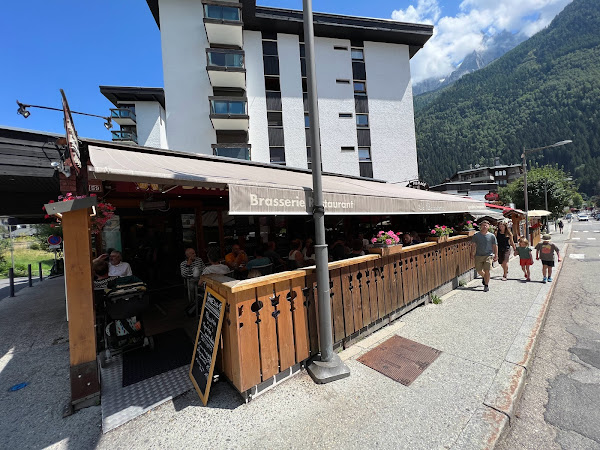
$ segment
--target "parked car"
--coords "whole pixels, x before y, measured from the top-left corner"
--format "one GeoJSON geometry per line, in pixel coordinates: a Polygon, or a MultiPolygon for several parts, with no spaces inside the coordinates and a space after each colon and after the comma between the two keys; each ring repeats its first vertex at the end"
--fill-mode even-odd
{"type": "Polygon", "coordinates": [[[579,222],[580,221],[587,221],[589,220],[589,216],[586,214],[580,214],[577,217],[579,222]]]}

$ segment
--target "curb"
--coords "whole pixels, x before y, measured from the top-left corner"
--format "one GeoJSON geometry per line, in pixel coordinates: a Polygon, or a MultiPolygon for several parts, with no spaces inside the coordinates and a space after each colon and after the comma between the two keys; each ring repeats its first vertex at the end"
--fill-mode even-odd
{"type": "MultiPolygon", "coordinates": [[[[555,268],[554,281],[546,289],[542,288],[528,311],[512,344],[486,395],[482,405],[461,433],[453,447],[458,448],[472,448],[475,441],[479,444],[478,448],[493,449],[508,429],[514,419],[515,411],[523,391],[541,329],[543,328],[552,295],[563,266],[562,263],[555,268]]],[[[569,243],[565,242],[561,249],[562,260],[564,263],[569,243]]],[[[571,240],[572,232],[571,228],[567,240],[571,240]]]]}

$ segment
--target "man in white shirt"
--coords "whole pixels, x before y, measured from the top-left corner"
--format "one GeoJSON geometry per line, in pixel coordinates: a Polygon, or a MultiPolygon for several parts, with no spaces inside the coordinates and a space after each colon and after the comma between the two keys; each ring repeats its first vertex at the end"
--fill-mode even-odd
{"type": "Polygon", "coordinates": [[[132,271],[130,265],[127,263],[122,261],[122,253],[116,250],[114,250],[110,253],[109,276],[119,277],[132,276],[132,271]]]}

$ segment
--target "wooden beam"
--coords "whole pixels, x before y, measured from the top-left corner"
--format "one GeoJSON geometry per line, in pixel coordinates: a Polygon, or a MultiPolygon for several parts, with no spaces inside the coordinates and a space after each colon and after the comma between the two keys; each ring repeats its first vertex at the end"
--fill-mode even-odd
{"type": "Polygon", "coordinates": [[[69,337],[71,376],[71,395],[72,403],[80,402],[99,392],[99,383],[97,373],[94,369],[96,361],[96,347],[93,287],[91,268],[90,209],[81,209],[65,213],[62,218],[64,242],[66,289],[68,299],[69,337]]]}

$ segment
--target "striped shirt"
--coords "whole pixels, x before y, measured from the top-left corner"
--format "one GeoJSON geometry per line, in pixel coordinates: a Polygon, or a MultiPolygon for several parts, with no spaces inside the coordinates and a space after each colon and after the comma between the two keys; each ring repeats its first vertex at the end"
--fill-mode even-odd
{"type": "Polygon", "coordinates": [[[197,257],[192,261],[192,264],[190,265],[187,264],[187,259],[183,261],[180,265],[181,275],[184,278],[193,278],[194,269],[197,268],[198,270],[197,272],[198,276],[204,272],[205,266],[201,258],[197,257]]]}

